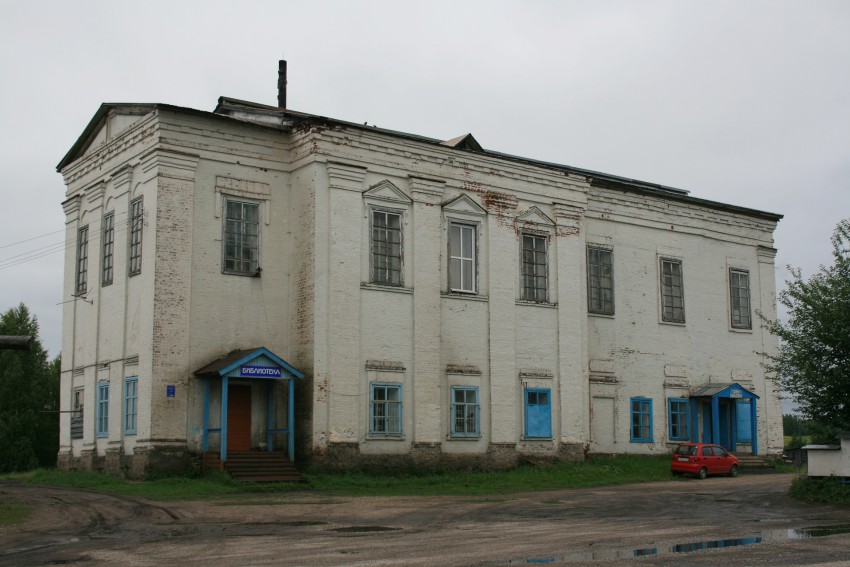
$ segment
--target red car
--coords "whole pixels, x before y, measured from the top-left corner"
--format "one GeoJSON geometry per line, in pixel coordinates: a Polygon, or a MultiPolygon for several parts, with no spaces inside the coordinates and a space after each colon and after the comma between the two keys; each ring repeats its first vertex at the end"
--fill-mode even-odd
{"type": "Polygon", "coordinates": [[[722,447],[718,445],[695,443],[680,444],[673,453],[671,468],[674,475],[683,473],[692,474],[701,479],[705,478],[710,474],[727,474],[732,477],[737,476],[739,467],[738,459],[722,447]]]}

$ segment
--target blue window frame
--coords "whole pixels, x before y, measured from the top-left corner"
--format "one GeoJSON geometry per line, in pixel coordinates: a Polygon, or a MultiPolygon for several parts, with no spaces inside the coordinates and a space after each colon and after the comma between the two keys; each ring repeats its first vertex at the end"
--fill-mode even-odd
{"type": "Polygon", "coordinates": [[[687,398],[668,398],[669,440],[684,441],[689,439],[689,404],[687,398]]]}
{"type": "Polygon", "coordinates": [[[125,379],[124,398],[124,433],[130,435],[137,434],[137,390],[138,382],[137,377],[129,377],[125,379]]]}
{"type": "Polygon", "coordinates": [[[108,437],[109,406],[109,382],[98,383],[97,398],[96,433],[97,437],[108,437]]]}
{"type": "Polygon", "coordinates": [[[542,388],[527,388],[525,391],[525,436],[528,438],[552,438],[551,413],[551,390],[542,388]]]}
{"type": "Polygon", "coordinates": [[[379,383],[372,383],[371,387],[370,406],[370,434],[378,436],[401,436],[403,432],[402,425],[402,389],[401,384],[379,383]]]}
{"type": "Polygon", "coordinates": [[[478,387],[451,387],[451,437],[480,437],[480,415],[479,392],[478,387]]]}
{"type": "Polygon", "coordinates": [[[631,419],[630,438],[631,442],[653,442],[652,407],[652,400],[647,398],[631,398],[630,402],[631,406],[631,419]]]}

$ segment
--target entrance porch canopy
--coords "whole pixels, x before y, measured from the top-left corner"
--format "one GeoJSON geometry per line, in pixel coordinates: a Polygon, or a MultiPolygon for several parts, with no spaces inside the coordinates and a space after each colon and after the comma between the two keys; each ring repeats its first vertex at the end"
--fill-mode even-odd
{"type": "Polygon", "coordinates": [[[717,443],[720,439],[719,399],[723,398],[737,400],[745,399],[750,400],[751,445],[753,455],[758,455],[757,416],[757,401],[759,397],[739,384],[733,383],[719,383],[702,386],[690,394],[691,403],[692,431],[697,431],[697,398],[711,398],[711,414],[712,436],[713,442],[717,443]]]}
{"type": "Polygon", "coordinates": [[[196,371],[195,375],[204,378],[203,450],[207,452],[209,443],[209,433],[220,432],[220,460],[227,461],[227,415],[229,378],[265,381],[289,380],[287,422],[287,429],[274,429],[274,396],[268,395],[267,428],[267,449],[273,451],[273,437],[275,433],[286,433],[288,438],[288,454],[290,461],[294,461],[294,378],[302,379],[304,374],[264,347],[233,351],[196,371]],[[221,427],[217,429],[210,429],[210,383],[215,378],[221,378],[221,427]]]}

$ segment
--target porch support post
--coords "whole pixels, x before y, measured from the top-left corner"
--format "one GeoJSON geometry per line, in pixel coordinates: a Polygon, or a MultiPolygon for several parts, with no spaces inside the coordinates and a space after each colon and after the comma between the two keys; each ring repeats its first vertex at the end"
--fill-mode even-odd
{"type": "Polygon", "coordinates": [[[229,380],[227,376],[223,376],[221,382],[222,386],[221,401],[221,425],[220,429],[221,433],[220,452],[220,458],[221,462],[225,462],[227,459],[227,454],[228,410],[228,384],[229,380]]]}
{"type": "Polygon", "coordinates": [[[295,410],[295,376],[290,375],[289,380],[289,387],[288,420],[288,456],[290,461],[294,463],[294,440],[295,410]]]}
{"type": "Polygon", "coordinates": [[[204,390],[203,423],[203,452],[207,452],[209,448],[209,436],[210,394],[210,383],[211,379],[208,377],[204,377],[204,390]]]}
{"type": "Polygon", "coordinates": [[[273,449],[274,436],[272,432],[275,423],[274,414],[275,409],[274,398],[274,388],[275,384],[274,381],[269,381],[267,387],[267,424],[266,428],[267,432],[267,451],[272,453],[273,449]]]}
{"type": "Polygon", "coordinates": [[[739,404],[734,400],[730,400],[729,406],[730,420],[730,447],[727,449],[732,452],[736,452],[737,439],[738,419],[737,415],[739,404]]]}
{"type": "Polygon", "coordinates": [[[719,426],[720,428],[719,411],[719,399],[717,396],[713,396],[711,401],[712,419],[712,438],[711,443],[718,444],[720,443],[719,426]]]}
{"type": "Polygon", "coordinates": [[[757,415],[757,398],[752,398],[750,403],[751,433],[751,447],[753,456],[758,454],[758,438],[757,415]]]}
{"type": "Polygon", "coordinates": [[[695,398],[689,398],[690,411],[689,440],[693,442],[699,442],[698,400],[695,398]]]}

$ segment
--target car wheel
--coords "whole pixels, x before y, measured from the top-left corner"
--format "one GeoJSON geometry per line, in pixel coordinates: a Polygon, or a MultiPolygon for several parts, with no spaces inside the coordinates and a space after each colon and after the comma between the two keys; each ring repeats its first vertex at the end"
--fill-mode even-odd
{"type": "Polygon", "coordinates": [[[706,467],[702,467],[699,471],[697,475],[700,480],[707,478],[708,473],[706,467]]]}
{"type": "Polygon", "coordinates": [[[738,466],[736,465],[732,465],[729,472],[729,476],[732,477],[737,477],[738,475],[738,466]]]}

